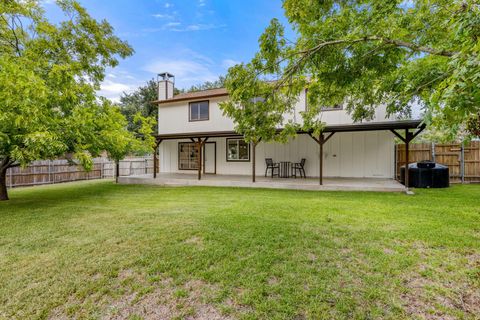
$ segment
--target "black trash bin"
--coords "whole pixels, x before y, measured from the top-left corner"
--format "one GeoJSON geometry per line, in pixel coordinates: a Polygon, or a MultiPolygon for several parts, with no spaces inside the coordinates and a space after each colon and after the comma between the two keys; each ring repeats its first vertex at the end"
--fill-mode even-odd
{"type": "MultiPolygon", "coordinates": [[[[449,171],[448,167],[440,164],[429,161],[421,161],[423,162],[413,163],[409,164],[409,187],[422,188],[444,188],[449,187],[449,171]]],[[[405,185],[405,166],[402,166],[400,173],[400,182],[405,185]]]]}

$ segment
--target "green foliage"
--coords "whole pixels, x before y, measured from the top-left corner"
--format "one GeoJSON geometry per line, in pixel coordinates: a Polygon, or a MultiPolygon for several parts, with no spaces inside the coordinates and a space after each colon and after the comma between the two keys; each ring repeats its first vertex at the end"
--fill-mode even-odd
{"type": "Polygon", "coordinates": [[[467,129],[473,136],[478,137],[480,138],[480,112],[477,114],[473,115],[468,119],[467,124],[467,129]]]}
{"type": "MultiPolygon", "coordinates": [[[[283,26],[274,18],[259,40],[259,52],[250,63],[229,69],[227,87],[234,98],[234,103],[241,104],[250,98],[245,96],[249,86],[258,79],[278,78],[271,95],[292,97],[308,86],[308,111],[304,113],[304,129],[318,132],[322,129],[321,120],[322,107],[340,104],[344,105],[355,121],[373,118],[375,107],[386,104],[389,115],[405,117],[410,115],[412,102],[416,101],[423,109],[426,120],[452,137],[465,126],[466,120],[480,109],[480,91],[478,84],[480,77],[480,41],[480,5],[472,1],[430,0],[417,0],[413,1],[397,0],[388,1],[380,0],[345,1],[341,0],[316,1],[311,0],[283,0],[285,14],[297,35],[295,43],[285,38],[283,26]]],[[[288,112],[290,107],[280,108],[273,106],[274,111],[288,112]]]]}
{"type": "MultiPolygon", "coordinates": [[[[138,132],[139,126],[135,122],[135,117],[139,112],[144,117],[150,117],[155,119],[158,115],[158,106],[151,102],[158,99],[158,83],[154,79],[150,79],[144,86],[141,86],[131,93],[124,93],[120,98],[119,106],[122,114],[127,118],[128,124],[127,129],[132,132],[138,132]]],[[[153,124],[153,130],[156,132],[155,124],[153,124]]]]}
{"type": "MultiPolygon", "coordinates": [[[[106,67],[115,67],[118,63],[118,58],[125,58],[133,53],[132,48],[113,34],[113,29],[106,21],[96,22],[75,0],[62,0],[56,2],[68,19],[58,24],[50,23],[45,17],[44,12],[36,0],[7,0],[0,3],[0,173],[13,165],[25,165],[34,160],[50,158],[67,155],[79,161],[88,170],[91,166],[91,159],[106,150],[112,157],[117,158],[126,153],[129,148],[138,148],[141,143],[152,144],[151,138],[144,137],[147,130],[140,126],[143,131],[142,139],[138,140],[136,136],[126,130],[126,123],[118,108],[106,100],[97,98],[96,93],[104,76],[106,67]]],[[[138,121],[151,125],[151,121],[139,117],[138,121]]],[[[4,186],[3,179],[0,186],[4,186]]]]}
{"type": "Polygon", "coordinates": [[[179,92],[177,93],[184,92],[193,92],[211,89],[219,88],[223,88],[225,85],[225,80],[226,80],[224,76],[219,76],[218,80],[212,81],[207,81],[201,84],[191,86],[189,89],[185,90],[179,90],[179,92]]]}
{"type": "MultiPolygon", "coordinates": [[[[284,95],[272,94],[275,89],[275,84],[255,78],[255,61],[245,65],[241,64],[230,68],[226,83],[231,98],[228,101],[220,103],[220,107],[225,115],[234,120],[235,125],[235,129],[238,133],[243,135],[246,141],[256,144],[261,141],[283,140],[288,136],[286,131],[279,134],[276,130],[282,126],[292,127],[296,125],[292,122],[284,123],[284,114],[292,110],[292,107],[297,98],[295,95],[284,95]]],[[[284,88],[288,91],[292,88],[284,88]]]]}

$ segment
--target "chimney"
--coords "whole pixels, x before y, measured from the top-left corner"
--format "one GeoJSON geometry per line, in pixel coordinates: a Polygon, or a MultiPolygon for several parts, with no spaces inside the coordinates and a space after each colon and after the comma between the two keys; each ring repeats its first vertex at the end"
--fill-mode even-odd
{"type": "Polygon", "coordinates": [[[172,98],[173,98],[174,92],[174,82],[175,78],[174,75],[167,72],[162,72],[164,73],[159,73],[157,78],[158,84],[158,100],[166,100],[172,98]]]}

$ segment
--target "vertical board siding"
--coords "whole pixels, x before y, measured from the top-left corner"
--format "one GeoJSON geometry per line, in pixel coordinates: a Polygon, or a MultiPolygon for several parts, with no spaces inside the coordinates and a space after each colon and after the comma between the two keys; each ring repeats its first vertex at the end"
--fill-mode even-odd
{"type": "MultiPolygon", "coordinates": [[[[323,156],[324,162],[324,176],[329,177],[372,177],[393,178],[394,172],[394,163],[393,159],[394,149],[393,133],[388,132],[348,132],[335,134],[325,143],[323,156]]],[[[312,138],[303,134],[290,139],[286,144],[271,142],[260,142],[256,148],[256,175],[263,175],[265,171],[265,158],[272,158],[274,162],[286,161],[299,162],[302,158],[306,158],[305,170],[308,177],[319,177],[319,146],[312,138]]],[[[226,162],[226,138],[212,138],[207,141],[217,143],[217,174],[230,175],[250,175],[252,168],[251,160],[247,162],[226,162]]],[[[161,143],[159,150],[160,172],[171,173],[184,173],[191,174],[192,171],[178,170],[177,158],[178,150],[178,142],[187,140],[169,140],[161,143]]]]}

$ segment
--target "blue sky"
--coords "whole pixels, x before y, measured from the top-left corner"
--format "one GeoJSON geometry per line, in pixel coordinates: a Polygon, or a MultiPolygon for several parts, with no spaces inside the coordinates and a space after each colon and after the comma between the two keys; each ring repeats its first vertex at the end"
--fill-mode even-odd
{"type": "MultiPolygon", "coordinates": [[[[160,72],[167,71],[176,75],[176,87],[186,88],[194,84],[215,80],[218,76],[226,73],[228,67],[238,62],[248,62],[258,49],[258,38],[273,17],[277,18],[286,24],[280,0],[80,0],[80,2],[95,19],[107,19],[114,28],[117,35],[131,45],[135,51],[133,56],[121,61],[118,67],[108,71],[100,94],[116,101],[123,91],[129,92],[154,77],[160,72]]],[[[48,16],[54,20],[59,19],[60,14],[52,0],[43,1],[48,16]]]]}

